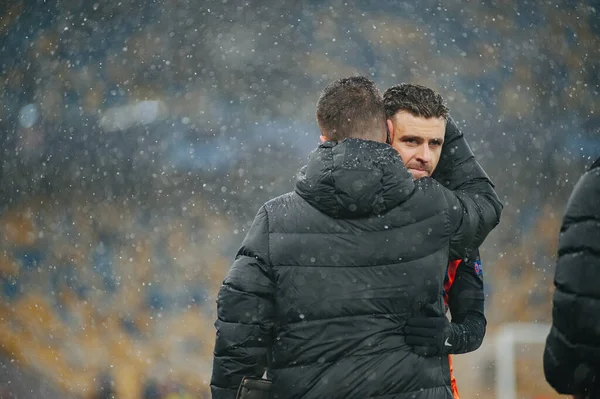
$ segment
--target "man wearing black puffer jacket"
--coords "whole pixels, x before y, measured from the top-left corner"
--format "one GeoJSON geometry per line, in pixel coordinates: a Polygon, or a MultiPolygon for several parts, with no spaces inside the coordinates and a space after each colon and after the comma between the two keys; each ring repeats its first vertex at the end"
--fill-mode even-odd
{"type": "Polygon", "coordinates": [[[571,394],[578,398],[600,399],[600,158],[593,163],[589,171],[582,176],[573,191],[567,204],[559,239],[558,259],[555,274],[555,291],[553,299],[552,328],[547,338],[543,360],[546,379],[560,394],[571,394]]]}
{"type": "MultiPolygon", "coordinates": [[[[415,179],[430,176],[450,190],[457,190],[477,176],[489,180],[476,160],[464,136],[453,119],[448,115],[448,111],[441,96],[430,88],[415,84],[403,83],[388,88],[384,94],[384,105],[388,119],[391,144],[398,152],[409,170],[415,179]]],[[[456,380],[453,374],[451,355],[471,352],[480,347],[485,335],[487,322],[484,311],[484,296],[483,273],[478,252],[467,258],[450,260],[444,282],[444,299],[451,312],[452,322],[448,320],[445,314],[440,314],[431,309],[425,309],[416,316],[408,319],[404,332],[408,344],[412,346],[415,353],[425,356],[448,355],[452,391],[455,399],[460,397],[456,380]]]]}
{"type": "Polygon", "coordinates": [[[330,141],[323,143],[311,155],[307,166],[301,171],[295,191],[269,201],[259,211],[219,292],[217,330],[211,386],[213,398],[234,398],[243,376],[260,378],[265,371],[272,382],[272,398],[417,398],[451,398],[447,356],[424,357],[414,353],[405,340],[403,330],[407,319],[427,308],[443,313],[442,286],[450,252],[464,258],[478,247],[499,221],[502,207],[489,181],[476,175],[459,190],[452,192],[428,177],[414,181],[395,150],[386,143],[386,117],[381,96],[373,83],[363,76],[337,80],[325,89],[317,105],[317,121],[322,132],[330,141]]]}

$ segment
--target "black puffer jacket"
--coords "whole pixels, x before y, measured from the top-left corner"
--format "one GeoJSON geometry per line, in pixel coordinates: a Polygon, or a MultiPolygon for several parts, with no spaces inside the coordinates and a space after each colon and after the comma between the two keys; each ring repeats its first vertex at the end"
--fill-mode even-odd
{"type": "MultiPolygon", "coordinates": [[[[479,348],[485,336],[487,323],[484,308],[485,299],[484,292],[483,273],[481,269],[477,272],[475,268],[476,261],[481,268],[478,250],[471,259],[464,259],[458,265],[453,281],[448,290],[447,297],[453,323],[459,324],[460,338],[455,340],[450,353],[455,354],[471,352],[479,348]]],[[[458,190],[469,184],[486,182],[491,185],[490,180],[475,158],[473,153],[466,140],[453,118],[449,117],[446,127],[445,140],[442,151],[440,161],[432,177],[450,190],[458,190]]],[[[445,284],[450,281],[451,271],[450,269],[445,284]]]]}
{"type": "Polygon", "coordinates": [[[560,234],[558,256],[554,282],[556,287],[553,300],[553,319],[551,331],[547,339],[544,355],[544,368],[547,381],[561,394],[585,394],[581,397],[596,398],[600,397],[600,159],[598,159],[589,171],[582,176],[573,191],[567,205],[560,234]]]}
{"type": "Polygon", "coordinates": [[[451,398],[447,356],[426,358],[414,354],[403,340],[402,328],[407,317],[419,314],[425,304],[433,304],[443,315],[442,285],[450,248],[463,255],[478,247],[498,222],[501,206],[488,181],[470,181],[466,190],[456,195],[428,177],[414,182],[395,150],[385,144],[348,138],[340,143],[324,143],[313,153],[293,192],[274,199],[260,209],[221,288],[218,299],[217,336],[211,386],[214,398],[233,398],[243,376],[259,378],[268,366],[268,375],[273,381],[273,398],[361,398],[451,398]]]}

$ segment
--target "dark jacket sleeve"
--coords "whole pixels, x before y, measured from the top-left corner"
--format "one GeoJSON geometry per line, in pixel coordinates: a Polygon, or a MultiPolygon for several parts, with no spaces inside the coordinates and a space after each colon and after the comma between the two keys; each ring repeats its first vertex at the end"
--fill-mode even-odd
{"type": "MultiPolygon", "coordinates": [[[[600,162],[597,161],[592,169],[582,176],[575,187],[567,204],[559,239],[558,257],[554,280],[555,288],[553,300],[552,328],[547,338],[544,354],[544,370],[547,381],[561,394],[576,394],[591,389],[598,389],[600,376],[600,180],[600,162]]],[[[600,394],[599,390],[593,394],[600,394]]]]}
{"type": "Polygon", "coordinates": [[[212,398],[233,399],[243,377],[261,378],[266,370],[268,352],[273,340],[274,296],[275,287],[272,269],[269,264],[268,241],[268,216],[263,206],[258,213],[219,291],[217,302],[216,340],[211,383],[212,398]]]}
{"type": "MultiPolygon", "coordinates": [[[[474,180],[481,181],[485,181],[493,187],[491,180],[476,159],[464,135],[460,130],[452,117],[448,117],[445,134],[444,143],[439,162],[432,176],[436,180],[445,187],[451,190],[458,190],[464,185],[474,180]]],[[[500,201],[496,198],[494,202],[498,202],[498,206],[501,208],[500,201]]]]}
{"type": "Polygon", "coordinates": [[[495,192],[493,184],[481,166],[476,160],[464,136],[452,118],[449,117],[446,129],[445,140],[438,166],[432,177],[449,190],[451,190],[453,195],[448,195],[450,208],[450,223],[453,230],[450,255],[451,259],[459,259],[464,257],[466,253],[471,253],[481,245],[487,236],[499,222],[503,206],[495,192]]]}
{"type": "Polygon", "coordinates": [[[448,303],[452,317],[454,340],[455,344],[452,349],[451,354],[469,353],[480,347],[485,336],[487,323],[484,313],[484,295],[483,274],[479,254],[478,252],[466,260],[461,261],[457,268],[456,275],[448,294],[448,303]]]}

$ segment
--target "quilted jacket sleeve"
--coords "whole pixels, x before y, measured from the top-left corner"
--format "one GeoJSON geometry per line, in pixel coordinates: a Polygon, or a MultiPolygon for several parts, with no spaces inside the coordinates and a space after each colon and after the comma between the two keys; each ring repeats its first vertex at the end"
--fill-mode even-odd
{"type": "Polygon", "coordinates": [[[559,239],[559,249],[554,281],[555,287],[553,302],[552,327],[546,342],[544,357],[544,368],[546,379],[560,394],[586,394],[589,398],[600,394],[600,296],[600,159],[589,172],[583,175],[575,187],[567,204],[559,239]]]}
{"type": "Polygon", "coordinates": [[[479,254],[478,252],[469,259],[461,261],[457,268],[455,278],[448,294],[448,302],[452,318],[452,323],[457,334],[461,338],[455,340],[456,344],[450,353],[455,354],[472,352],[480,347],[485,336],[487,323],[484,312],[484,295],[483,274],[479,254]]]}
{"type": "Polygon", "coordinates": [[[212,397],[216,399],[233,399],[243,377],[261,378],[266,370],[268,353],[273,340],[274,294],[275,287],[272,269],[269,263],[268,216],[264,206],[258,213],[219,291],[217,302],[216,340],[211,385],[212,397]]]}
{"type": "Polygon", "coordinates": [[[445,137],[445,141],[438,166],[432,177],[454,194],[449,199],[451,214],[451,224],[454,232],[451,243],[451,259],[461,259],[467,254],[475,251],[483,242],[487,236],[499,223],[503,206],[496,193],[492,182],[476,159],[464,136],[452,118],[448,118],[445,137]]]}

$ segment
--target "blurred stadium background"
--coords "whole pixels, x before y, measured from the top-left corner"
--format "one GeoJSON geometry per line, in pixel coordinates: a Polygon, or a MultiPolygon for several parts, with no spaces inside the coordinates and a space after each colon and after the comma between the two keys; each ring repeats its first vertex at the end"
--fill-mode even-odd
{"type": "MultiPolygon", "coordinates": [[[[269,198],[292,189],[296,171],[319,140],[313,112],[320,91],[330,80],[361,73],[372,77],[382,89],[399,82],[417,82],[438,90],[445,98],[505,203],[503,220],[482,249],[487,297],[488,334],[483,348],[472,354],[454,357],[462,398],[495,397],[495,336],[506,323],[549,323],[551,312],[552,279],[560,219],[571,188],[594,156],[600,155],[600,121],[598,97],[600,78],[600,7],[596,1],[355,1],[311,1],[278,3],[273,1],[7,0],[0,4],[0,139],[2,148],[0,198],[0,398],[208,398],[214,330],[215,294],[258,207],[269,198]]],[[[540,344],[517,345],[515,355],[518,398],[556,398],[543,379],[540,344]]]]}

